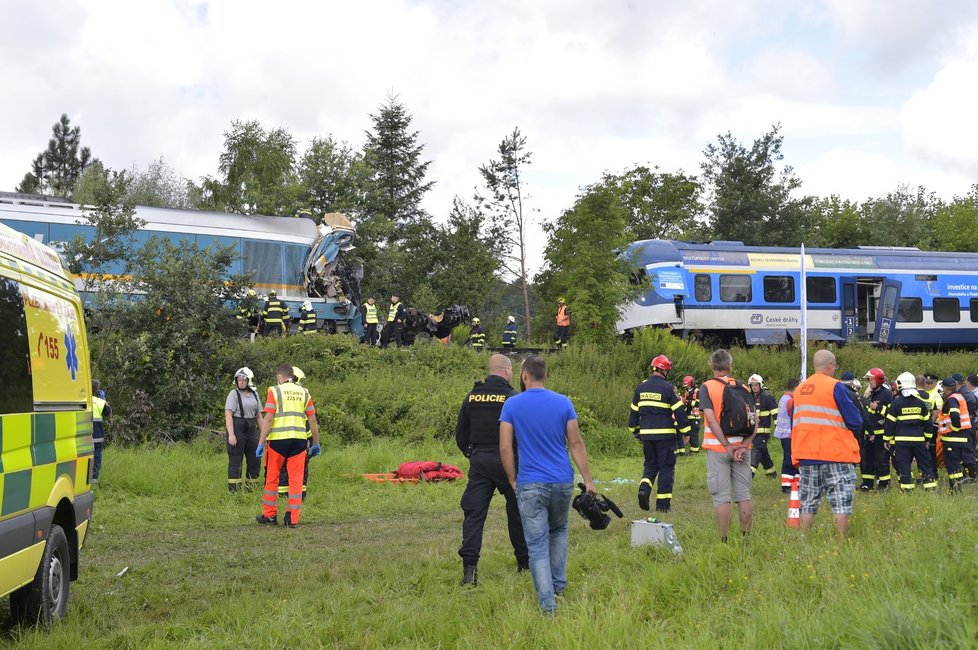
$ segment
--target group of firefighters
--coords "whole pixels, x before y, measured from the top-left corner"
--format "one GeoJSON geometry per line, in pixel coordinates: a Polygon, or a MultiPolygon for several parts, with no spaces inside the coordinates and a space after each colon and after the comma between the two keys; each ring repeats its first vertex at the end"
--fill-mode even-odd
{"type": "MultiPolygon", "coordinates": [[[[558,306],[556,316],[556,327],[553,339],[559,350],[567,347],[569,338],[570,319],[571,313],[565,299],[561,296],[558,300],[558,306]]],[[[467,345],[478,351],[487,350],[486,334],[479,318],[474,316],[471,321],[467,345]]],[[[502,349],[507,350],[513,350],[516,346],[518,333],[514,315],[509,315],[502,336],[502,349]]]]}
{"type": "MultiPolygon", "coordinates": [[[[852,372],[843,372],[840,378],[862,413],[863,428],[857,436],[860,452],[860,491],[886,491],[890,486],[892,469],[897,473],[900,490],[909,492],[919,484],[927,491],[938,488],[937,469],[944,465],[950,494],[958,491],[960,485],[977,481],[975,421],[978,416],[978,377],[955,374],[940,381],[934,376],[903,372],[891,384],[880,367],[865,372],[866,389],[852,372]]],[[[652,375],[635,389],[628,428],[643,445],[645,464],[638,494],[640,508],[649,509],[656,478],[655,509],[661,512],[670,511],[676,458],[701,451],[700,431],[703,419],[699,401],[699,388],[693,376],[686,375],[679,390],[666,380],[673,363],[663,354],[651,360],[652,375]]],[[[780,475],[782,492],[788,493],[798,470],[791,461],[791,437],[794,391],[800,382],[796,379],[789,380],[779,401],[769,392],[760,374],[751,375],[746,384],[752,399],[756,430],[750,450],[751,471],[775,478],[778,474],[767,445],[772,434],[782,444],[783,458],[780,475]]]]}
{"type": "MultiPolygon", "coordinates": [[[[270,290],[267,296],[259,297],[254,289],[249,289],[239,304],[235,319],[246,324],[251,335],[275,336],[289,333],[289,323],[295,319],[298,333],[315,333],[318,328],[317,316],[309,300],[302,303],[298,317],[294,319],[287,304],[278,298],[276,290],[270,290]]],[[[381,316],[374,297],[370,295],[360,309],[364,330],[363,343],[387,348],[392,343],[399,347],[404,344],[402,336],[407,310],[397,294],[392,294],[385,324],[381,328],[381,316]]],[[[562,349],[568,345],[571,312],[562,296],[558,301],[554,339],[557,346],[562,349]]],[[[466,345],[478,351],[487,349],[486,332],[477,316],[471,319],[466,345]]],[[[515,316],[509,315],[503,331],[501,344],[504,349],[515,349],[518,335],[515,316]]]]}
{"type": "MultiPolygon", "coordinates": [[[[270,290],[264,300],[259,297],[254,289],[249,289],[244,299],[239,302],[236,319],[247,324],[249,331],[252,335],[274,336],[289,333],[289,324],[293,319],[291,312],[287,304],[278,298],[276,290],[270,290]]],[[[297,331],[301,333],[314,333],[317,329],[317,316],[309,300],[302,303],[297,321],[297,331]]]]}

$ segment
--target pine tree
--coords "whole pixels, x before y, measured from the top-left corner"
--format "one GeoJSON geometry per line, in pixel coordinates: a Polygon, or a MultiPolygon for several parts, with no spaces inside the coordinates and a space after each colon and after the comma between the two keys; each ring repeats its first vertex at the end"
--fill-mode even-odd
{"type": "MultiPolygon", "coordinates": [[[[418,131],[411,131],[412,117],[395,96],[389,96],[386,104],[380,107],[378,114],[370,116],[374,124],[373,130],[365,132],[367,140],[364,150],[366,162],[372,172],[368,200],[370,212],[400,225],[418,222],[426,215],[420,204],[424,196],[434,185],[433,181],[425,182],[425,177],[430,161],[420,162],[421,155],[425,145],[418,144],[418,131]]],[[[396,239],[398,230],[394,230],[391,236],[396,239]]]]}
{"type": "Polygon", "coordinates": [[[80,146],[81,131],[79,126],[72,127],[67,114],[62,114],[58,122],[53,125],[51,138],[45,151],[39,153],[32,163],[32,169],[17,187],[17,191],[29,193],[43,193],[65,198],[70,197],[79,177],[86,168],[94,162],[89,148],[80,146]]]}

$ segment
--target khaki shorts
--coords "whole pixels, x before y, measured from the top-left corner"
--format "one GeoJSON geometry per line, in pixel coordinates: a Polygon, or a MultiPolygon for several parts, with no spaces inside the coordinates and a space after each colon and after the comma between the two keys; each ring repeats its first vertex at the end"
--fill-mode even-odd
{"type": "Polygon", "coordinates": [[[749,462],[735,462],[729,453],[706,450],[707,483],[709,492],[715,507],[732,501],[736,503],[751,501],[750,490],[752,480],[752,474],[749,462]]]}

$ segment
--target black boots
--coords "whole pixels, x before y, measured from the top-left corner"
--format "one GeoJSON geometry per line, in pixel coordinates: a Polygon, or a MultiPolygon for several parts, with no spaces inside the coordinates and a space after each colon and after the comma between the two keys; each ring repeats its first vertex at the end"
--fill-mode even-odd
{"type": "Polygon", "coordinates": [[[461,583],[463,585],[477,585],[477,565],[463,565],[463,577],[461,583]]]}

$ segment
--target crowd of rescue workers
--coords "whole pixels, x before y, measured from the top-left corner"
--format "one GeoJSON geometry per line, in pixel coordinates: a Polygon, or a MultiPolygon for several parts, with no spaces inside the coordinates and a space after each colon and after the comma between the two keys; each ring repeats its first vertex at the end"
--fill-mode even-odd
{"type": "MultiPolygon", "coordinates": [[[[649,377],[635,388],[629,407],[628,429],[642,447],[645,462],[636,493],[639,508],[662,515],[672,512],[676,459],[703,452],[705,456],[707,490],[713,502],[719,538],[726,543],[736,505],[741,535],[749,535],[753,518],[751,494],[754,476],[777,478],[802,531],[810,530],[822,501],[828,501],[838,535],[847,535],[856,492],[886,492],[895,469],[899,491],[938,490],[940,467],[945,468],[944,490],[952,495],[977,478],[974,422],[978,421],[978,376],[957,374],[944,378],[900,372],[891,383],[883,369],[871,368],[859,378],[851,371],[840,372],[833,352],[824,349],[814,352],[812,376],[786,381],[777,400],[761,376],[754,373],[745,384],[734,378],[732,353],[720,348],[710,355],[709,376],[700,381],[686,374],[677,388],[670,380],[672,361],[663,354],[651,359],[649,377]],[[771,436],[781,444],[783,460],[779,472],[769,450],[771,436]]],[[[553,615],[566,587],[567,529],[575,477],[571,460],[581,474],[581,497],[597,497],[573,403],[567,396],[546,389],[546,361],[532,354],[521,361],[519,393],[513,388],[514,318],[509,317],[503,340],[505,353],[488,357],[488,375],[462,399],[455,430],[456,446],[470,460],[468,480],[461,499],[463,584],[476,585],[484,526],[494,493],[505,497],[509,536],[519,572],[531,572],[541,610],[553,615]]],[[[321,453],[316,410],[299,368],[283,363],[262,401],[249,368],[238,369],[224,406],[229,492],[260,486],[261,465],[266,466],[258,524],[278,525],[278,498],[286,498],[284,526],[296,528],[307,492],[310,459],[321,453]]],[[[259,310],[252,290],[237,315],[262,335],[285,335],[290,317],[287,306],[271,292],[259,310]]],[[[378,337],[379,315],[373,296],[361,307],[366,345],[399,345],[405,310],[396,293],[391,300],[382,336],[378,337]]],[[[558,300],[554,338],[559,349],[566,346],[571,313],[563,299],[558,300]]],[[[467,343],[477,350],[486,350],[485,331],[474,317],[467,343]]],[[[307,302],[298,319],[298,332],[315,331],[316,316],[307,302]]],[[[96,407],[98,439],[110,410],[102,399],[96,407]]],[[[100,439],[96,443],[96,476],[101,463],[100,439]]]]}
{"type": "MultiPolygon", "coordinates": [[[[236,319],[246,324],[251,336],[279,336],[291,333],[310,334],[321,331],[321,326],[311,301],[305,301],[301,304],[298,315],[293,315],[287,304],[279,298],[275,290],[270,290],[267,295],[259,296],[254,289],[249,289],[244,298],[239,301],[236,319]]],[[[395,292],[391,296],[386,315],[386,320],[382,322],[380,308],[374,296],[370,296],[359,308],[360,318],[364,331],[361,343],[386,348],[392,344],[400,347],[405,344],[404,331],[407,318],[407,308],[395,292]]],[[[558,299],[555,319],[554,342],[559,349],[568,346],[571,317],[571,310],[562,296],[558,299]]],[[[487,335],[479,317],[472,317],[465,344],[479,352],[488,348],[487,335]]],[[[510,314],[502,331],[502,350],[512,350],[516,348],[518,336],[516,317],[510,314]]],[[[441,314],[437,313],[427,316],[435,323],[440,322],[441,314]]],[[[450,342],[450,335],[439,338],[444,343],[450,342]]]]}
{"type": "MultiPolygon", "coordinates": [[[[705,452],[708,493],[712,498],[720,540],[726,542],[735,505],[742,535],[749,534],[752,523],[751,487],[755,476],[780,477],[782,492],[797,491],[800,529],[809,530],[823,500],[829,502],[838,534],[847,535],[855,492],[888,491],[894,467],[901,492],[938,489],[938,467],[946,468],[945,490],[953,494],[976,479],[974,423],[978,409],[978,377],[955,375],[942,379],[902,371],[892,383],[881,368],[871,368],[859,379],[850,371],[839,373],[833,352],[819,349],[813,356],[814,373],[804,380],[790,379],[776,400],[759,374],[751,375],[744,384],[734,378],[731,352],[718,348],[710,356],[711,377],[699,382],[688,374],[677,389],[668,379],[674,364],[663,354],[651,359],[649,377],[635,388],[629,407],[629,431],[642,445],[645,466],[636,492],[639,508],[664,514],[672,511],[676,458],[705,452]],[[780,442],[784,459],[779,473],[768,448],[772,436],[780,442]]],[[[519,572],[530,571],[542,610],[553,613],[566,585],[567,520],[574,483],[573,461],[582,476],[581,493],[596,496],[585,447],[570,398],[546,389],[546,361],[532,354],[520,364],[520,392],[513,388],[513,358],[495,353],[488,358],[488,375],[462,399],[455,430],[457,447],[470,461],[468,481],[461,499],[463,584],[476,584],[485,521],[495,492],[505,496],[509,535],[519,572]]],[[[252,370],[240,368],[225,404],[228,456],[228,489],[234,493],[246,482],[258,483],[263,456],[266,469],[259,524],[278,525],[278,497],[286,497],[285,526],[296,527],[307,489],[309,460],[321,452],[315,409],[300,369],[283,363],[263,402],[256,391],[252,370]]]]}

